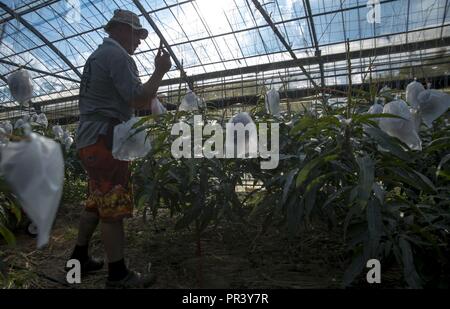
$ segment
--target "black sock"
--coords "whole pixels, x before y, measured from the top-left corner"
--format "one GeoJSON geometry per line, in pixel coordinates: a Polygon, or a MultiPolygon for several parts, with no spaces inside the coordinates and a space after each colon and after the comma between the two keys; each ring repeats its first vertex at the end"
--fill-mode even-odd
{"type": "Polygon", "coordinates": [[[125,264],[124,259],[119,260],[119,261],[111,263],[108,264],[108,280],[113,281],[117,281],[122,279],[125,278],[128,273],[128,270],[125,264]]]}
{"type": "Polygon", "coordinates": [[[88,245],[84,246],[82,246],[76,245],[73,252],[71,256],[71,259],[76,259],[80,261],[80,263],[83,263],[87,261],[88,259],[88,245]]]}

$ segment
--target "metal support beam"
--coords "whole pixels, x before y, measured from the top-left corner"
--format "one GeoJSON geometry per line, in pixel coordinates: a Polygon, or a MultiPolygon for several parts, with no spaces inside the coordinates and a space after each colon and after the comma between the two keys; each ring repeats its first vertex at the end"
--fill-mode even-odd
{"type": "Polygon", "coordinates": [[[0,8],[4,9],[7,12],[13,17],[15,18],[22,24],[42,41],[64,62],[74,71],[77,76],[81,78],[81,74],[75,66],[69,61],[67,57],[36,29],[29,23],[18,14],[17,14],[10,8],[5,4],[2,2],[0,2],[0,8]]]}
{"type": "Polygon", "coordinates": [[[189,78],[184,70],[182,65],[171,48],[169,44],[161,32],[156,24],[151,18],[142,5],[139,0],[133,0],[134,3],[139,10],[146,19],[160,39],[170,55],[175,63],[177,67],[180,71],[181,77],[189,86],[192,91],[193,88],[193,81],[189,78]]]}
{"type": "MultiPolygon", "coordinates": [[[[196,75],[192,76],[193,81],[198,81],[219,78],[227,76],[256,73],[261,72],[275,70],[282,68],[289,68],[298,67],[299,65],[317,65],[318,61],[317,57],[309,57],[307,58],[270,63],[255,65],[242,68],[238,68],[196,75]]],[[[447,37],[442,40],[440,39],[436,39],[399,45],[380,47],[373,49],[367,49],[360,51],[351,51],[349,55],[351,59],[367,58],[372,57],[374,52],[379,56],[399,53],[403,53],[405,49],[411,52],[426,49],[450,46],[450,37],[447,37]]],[[[340,53],[322,56],[323,63],[329,63],[342,61],[346,61],[347,57],[347,52],[340,53]]],[[[161,84],[163,86],[172,84],[176,84],[180,82],[179,78],[163,80],[161,84]]]]}
{"type": "Polygon", "coordinates": [[[314,46],[316,51],[315,50],[315,55],[318,59],[321,77],[321,84],[322,88],[325,88],[326,86],[325,82],[324,69],[323,63],[321,55],[321,51],[319,45],[318,39],[317,38],[317,34],[311,8],[310,1],[308,0],[303,0],[305,12],[308,18],[309,23],[310,36],[312,37],[314,46]]]}
{"type": "Polygon", "coordinates": [[[48,72],[37,69],[27,66],[23,66],[6,60],[0,59],[0,63],[11,66],[18,67],[22,67],[27,70],[41,74],[43,74],[45,78],[45,76],[50,76],[65,80],[77,83],[80,83],[80,81],[71,78],[48,72]]]}
{"type": "MultiPolygon", "coordinates": [[[[51,0],[53,1],[48,1],[35,6],[22,11],[16,13],[17,15],[22,16],[48,6],[58,2],[62,0],[51,0]]],[[[5,23],[14,19],[16,18],[14,16],[10,16],[0,20],[0,24],[5,23]]]]}
{"type": "Polygon", "coordinates": [[[442,40],[443,37],[444,27],[445,21],[447,17],[449,2],[449,0],[446,0],[446,2],[445,6],[443,19],[442,24],[441,30],[441,34],[440,36],[442,40]]]}
{"type": "MultiPolygon", "coordinates": [[[[5,28],[6,24],[2,24],[0,27],[0,45],[1,45],[3,41],[4,31],[5,33],[5,28]]],[[[0,79],[6,83],[7,85],[7,80],[4,75],[0,75],[0,79]]]]}
{"type": "Polygon", "coordinates": [[[294,60],[294,61],[298,62],[298,65],[302,71],[311,83],[312,84],[314,88],[320,88],[311,76],[306,70],[300,62],[296,55],[293,51],[291,47],[274,24],[270,17],[263,7],[261,5],[258,0],[252,0],[253,3],[258,10],[262,15],[268,24],[269,24],[273,31],[289,53],[294,60]]]}
{"type": "MultiPolygon", "coordinates": [[[[79,115],[75,114],[71,115],[63,115],[59,117],[53,117],[56,113],[77,112],[78,106],[77,101],[79,96],[72,96],[58,99],[39,102],[39,106],[41,107],[49,106],[60,103],[66,103],[70,105],[61,110],[50,111],[44,108],[44,112],[49,111],[49,122],[50,121],[58,119],[61,125],[61,120],[65,117],[70,117],[70,122],[67,124],[76,122],[79,115]]],[[[225,97],[215,100],[208,100],[208,106],[214,106],[217,108],[222,108],[232,104],[246,102],[253,106],[258,100],[258,95],[249,95],[244,97],[225,97]]],[[[22,111],[17,107],[5,107],[0,104],[0,121],[3,120],[21,117],[23,114],[9,115],[8,114],[22,111]]],[[[299,99],[304,99],[308,97],[311,99],[309,89],[297,89],[288,91],[290,99],[301,98],[299,99]]],[[[337,95],[343,96],[346,90],[346,86],[340,85],[328,86],[332,94],[334,89],[337,95]]],[[[404,89],[411,80],[409,79],[401,79],[395,81],[400,84],[392,88],[404,89]]],[[[365,83],[357,83],[357,86],[368,91],[371,84],[367,82],[365,83]]],[[[436,77],[432,77],[431,80],[443,82],[447,76],[438,76],[436,77]]],[[[347,76],[347,73],[335,75],[339,77],[347,76]]],[[[394,81],[387,81],[387,85],[393,84],[394,81]]],[[[443,85],[436,88],[440,89],[443,85]]],[[[300,79],[303,81],[306,79],[300,79]]],[[[282,99],[284,94],[282,93],[282,99]]],[[[204,92],[208,93],[209,91],[204,92]]]]}
{"type": "MultiPolygon", "coordinates": [[[[270,76],[284,78],[291,77],[290,82],[300,82],[307,81],[302,73],[297,71],[293,72],[288,72],[281,75],[274,74],[270,76]]],[[[344,76],[342,77],[348,77],[348,73],[346,72],[338,74],[336,72],[346,70],[346,65],[337,67],[336,66],[326,69],[325,72],[329,78],[344,76]]],[[[217,92],[217,88],[218,88],[224,85],[223,81],[215,82],[213,81],[206,84],[202,90],[203,94],[217,92]]],[[[373,72],[388,72],[394,70],[401,70],[408,61],[397,60],[399,61],[393,61],[393,66],[389,68],[377,69],[373,72]]],[[[430,67],[446,63],[442,59],[442,55],[435,56],[426,58],[427,62],[431,61],[425,66],[430,67]]],[[[242,87],[240,83],[240,79],[236,78],[237,79],[227,80],[227,90],[231,91],[236,90],[240,90],[242,87]]],[[[249,83],[243,88],[256,88],[255,83],[259,81],[258,74],[254,74],[251,78],[246,78],[244,82],[249,83]]],[[[358,70],[363,69],[366,67],[363,63],[360,63],[352,65],[352,69],[358,70]]],[[[315,72],[319,73],[319,69],[315,69],[311,72],[315,73],[315,72]]],[[[357,75],[359,73],[353,73],[353,75],[357,75]]],[[[379,77],[384,81],[383,77],[379,77]]],[[[348,86],[342,85],[344,88],[348,86]]],[[[420,59],[416,59],[418,62],[420,59]]],[[[260,93],[257,90],[256,93],[260,93]]]]}
{"type": "MultiPolygon", "coordinates": [[[[180,46],[191,43],[196,42],[202,41],[208,39],[213,39],[230,35],[234,35],[245,32],[253,30],[262,29],[270,25],[257,25],[255,26],[242,28],[240,29],[234,29],[231,31],[204,37],[200,37],[195,39],[191,39],[186,41],[181,41],[172,45],[172,47],[176,46],[180,46]]],[[[100,30],[103,26],[99,27],[96,27],[92,29],[81,32],[67,36],[57,40],[53,42],[56,43],[67,40],[100,30]]],[[[305,16],[288,19],[281,21],[274,22],[274,25],[283,25],[283,23],[290,23],[307,19],[308,18],[305,16]]],[[[150,14],[154,13],[168,9],[172,7],[181,5],[195,1],[196,0],[188,0],[181,2],[151,11],[150,14]]],[[[358,6],[347,7],[342,9],[343,12],[358,10],[367,6],[365,5],[356,5],[358,6]]],[[[15,54],[9,56],[14,56],[18,55],[22,53],[29,52],[40,48],[45,46],[45,44],[33,47],[15,54]]],[[[331,13],[329,12],[321,12],[313,15],[312,18],[317,17],[324,16],[331,13]]],[[[380,2],[381,4],[393,2],[399,0],[385,0],[380,2]]],[[[411,32],[423,31],[421,30],[411,30],[411,32]]],[[[340,9],[332,12],[335,13],[339,13],[340,9]]],[[[322,47],[327,46],[332,44],[323,44],[322,47]]],[[[400,34],[398,33],[388,34],[391,35],[400,34]]],[[[350,42],[357,41],[355,40],[350,40],[350,42]]],[[[137,55],[144,52],[140,52],[135,55],[137,55]]],[[[429,27],[422,30],[430,29],[429,27]]],[[[331,43],[336,45],[336,42],[331,43]]],[[[403,31],[400,33],[404,33],[403,31]]]]}
{"type": "MultiPolygon", "coordinates": [[[[191,77],[193,81],[200,81],[207,80],[229,76],[256,73],[267,71],[276,70],[282,68],[293,68],[298,67],[298,61],[305,65],[317,65],[318,61],[316,57],[310,57],[299,60],[291,60],[239,68],[196,75],[191,77]]],[[[431,49],[450,46],[450,37],[446,37],[442,39],[437,39],[414,43],[412,42],[406,45],[398,45],[383,47],[378,47],[376,50],[377,55],[381,56],[390,54],[403,53],[405,49],[411,51],[411,52],[424,49],[431,49]]],[[[339,53],[337,54],[325,55],[323,58],[324,63],[330,63],[344,61],[348,58],[346,53],[339,53]]],[[[350,52],[350,58],[355,59],[367,58],[372,56],[373,50],[370,49],[359,51],[354,51],[350,52]]],[[[180,84],[180,78],[162,80],[161,86],[176,85],[180,84]]],[[[60,101],[76,100],[77,96],[74,97],[57,99],[59,101],[51,101],[51,103],[56,103],[60,101]]],[[[45,72],[41,72],[39,73],[49,74],[45,72]]],[[[342,75],[347,77],[347,74],[342,75]]],[[[55,76],[61,78],[63,77],[57,76],[55,76]]]]}
{"type": "Polygon", "coordinates": [[[406,44],[408,44],[409,40],[408,35],[409,37],[409,29],[410,13],[411,5],[410,0],[408,0],[407,8],[407,12],[406,29],[405,33],[406,35],[406,44]]]}
{"type": "Polygon", "coordinates": [[[7,24],[1,24],[0,29],[1,33],[0,31],[0,45],[2,44],[5,31],[6,25],[7,24]]]}
{"type": "MultiPolygon", "coordinates": [[[[61,98],[52,99],[44,101],[36,102],[33,103],[38,103],[41,108],[45,106],[53,105],[57,104],[61,104],[70,102],[74,102],[74,105],[77,105],[79,98],[78,94],[74,96],[69,96],[61,98]]],[[[0,113],[9,112],[18,110],[18,107],[5,107],[0,105],[0,113]]]]}

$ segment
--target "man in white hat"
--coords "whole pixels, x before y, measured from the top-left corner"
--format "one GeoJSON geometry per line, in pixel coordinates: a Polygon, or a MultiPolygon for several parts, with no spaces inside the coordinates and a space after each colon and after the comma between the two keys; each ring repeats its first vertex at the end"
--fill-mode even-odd
{"type": "Polygon", "coordinates": [[[129,163],[112,158],[113,127],[118,123],[129,120],[133,115],[135,110],[151,108],[151,103],[156,94],[163,77],[171,68],[171,62],[168,53],[160,46],[155,59],[155,70],[146,84],[141,82],[135,62],[131,56],[143,40],[147,39],[148,31],[141,26],[138,16],[130,11],[116,10],[113,17],[104,28],[109,35],[86,62],[81,81],[79,102],[80,118],[77,135],[77,146],[79,157],[88,175],[89,183],[89,194],[80,221],[77,243],[71,257],[80,261],[82,274],[98,270],[103,267],[103,262],[92,259],[88,254],[89,241],[100,220],[101,223],[101,235],[108,261],[108,278],[105,286],[120,288],[145,287],[154,281],[154,276],[144,276],[127,268],[124,258],[124,236],[123,219],[132,216],[133,206],[133,199],[130,182],[129,163]]]}

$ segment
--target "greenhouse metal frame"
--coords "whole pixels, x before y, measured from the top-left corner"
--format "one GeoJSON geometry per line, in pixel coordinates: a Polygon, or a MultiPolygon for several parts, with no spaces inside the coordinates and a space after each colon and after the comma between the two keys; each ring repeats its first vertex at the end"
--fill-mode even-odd
{"type": "Polygon", "coordinates": [[[169,51],[174,65],[163,81],[160,92],[170,102],[178,104],[178,92],[191,88],[219,106],[227,106],[233,102],[246,103],[266,89],[271,88],[284,89],[285,95],[294,98],[316,95],[332,89],[340,89],[351,84],[367,84],[368,78],[399,85],[418,77],[432,83],[437,88],[448,86],[450,33],[449,0],[248,0],[5,0],[0,2],[0,120],[18,118],[30,111],[13,101],[7,83],[7,76],[22,66],[32,73],[34,88],[33,104],[44,110],[51,121],[69,118],[76,121],[78,88],[85,61],[106,36],[103,27],[118,8],[131,10],[139,15],[144,26],[151,32],[134,56],[143,82],[152,74],[155,54],[161,40],[169,51]]]}

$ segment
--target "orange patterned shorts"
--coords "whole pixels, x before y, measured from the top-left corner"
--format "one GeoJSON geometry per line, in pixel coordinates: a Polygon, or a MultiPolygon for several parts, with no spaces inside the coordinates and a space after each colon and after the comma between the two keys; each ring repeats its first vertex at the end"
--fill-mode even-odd
{"type": "Polygon", "coordinates": [[[97,212],[101,220],[108,222],[120,220],[123,218],[132,216],[133,208],[133,200],[132,187],[130,181],[130,176],[129,162],[114,159],[110,150],[108,149],[106,136],[101,135],[95,144],[86,147],[79,150],[79,154],[82,164],[88,175],[89,194],[86,203],[85,207],[87,211],[97,212]]]}

